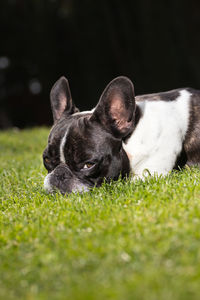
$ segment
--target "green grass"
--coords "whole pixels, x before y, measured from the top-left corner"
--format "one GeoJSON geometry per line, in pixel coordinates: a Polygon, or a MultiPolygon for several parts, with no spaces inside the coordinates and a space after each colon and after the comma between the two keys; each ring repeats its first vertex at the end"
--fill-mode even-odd
{"type": "Polygon", "coordinates": [[[110,299],[130,300],[135,299],[143,300],[200,299],[200,171],[196,168],[173,173],[164,178],[148,178],[145,182],[139,181],[132,183],[128,181],[119,181],[84,194],[73,194],[64,197],[60,194],[48,195],[43,189],[43,180],[46,173],[43,167],[41,155],[46,143],[48,133],[48,129],[34,129],[22,131],[8,131],[0,133],[0,299],[26,299],[30,300],[51,299],[61,299],[86,300],[95,299],[99,300],[110,299]]]}

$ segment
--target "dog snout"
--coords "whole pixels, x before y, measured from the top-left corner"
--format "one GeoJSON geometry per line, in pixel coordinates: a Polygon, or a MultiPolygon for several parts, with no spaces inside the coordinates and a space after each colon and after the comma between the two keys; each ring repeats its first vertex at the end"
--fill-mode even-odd
{"type": "Polygon", "coordinates": [[[57,190],[59,190],[63,195],[67,193],[88,191],[90,187],[90,184],[84,181],[83,183],[71,170],[70,170],[68,166],[64,164],[59,164],[53,171],[47,175],[44,181],[44,187],[47,192],[51,193],[57,190]]]}
{"type": "Polygon", "coordinates": [[[63,194],[65,194],[67,192],[71,192],[70,189],[70,182],[73,175],[69,168],[66,166],[68,165],[60,164],[50,173],[47,175],[44,181],[44,187],[47,192],[51,193],[57,190],[58,190],[63,194]]]}
{"type": "Polygon", "coordinates": [[[67,166],[68,165],[62,164],[61,164],[57,166],[54,171],[54,175],[59,182],[67,179],[68,177],[73,175],[71,171],[67,166]]]}

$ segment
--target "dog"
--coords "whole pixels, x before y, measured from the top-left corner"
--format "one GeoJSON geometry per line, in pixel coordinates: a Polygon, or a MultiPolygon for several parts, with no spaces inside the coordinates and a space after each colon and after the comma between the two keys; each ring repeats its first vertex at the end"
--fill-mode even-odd
{"type": "Polygon", "coordinates": [[[104,90],[96,107],[90,111],[79,112],[72,99],[68,81],[65,77],[61,77],[53,86],[50,95],[54,124],[50,132],[47,146],[43,154],[44,165],[48,172],[44,182],[45,189],[49,192],[58,190],[63,194],[67,193],[87,191],[95,186],[99,187],[103,181],[117,180],[119,176],[123,178],[130,175],[143,178],[145,169],[152,175],[165,175],[170,171],[188,165],[200,165],[200,91],[189,88],[182,88],[160,93],[135,96],[133,83],[127,77],[121,76],[111,81],[104,90]]]}

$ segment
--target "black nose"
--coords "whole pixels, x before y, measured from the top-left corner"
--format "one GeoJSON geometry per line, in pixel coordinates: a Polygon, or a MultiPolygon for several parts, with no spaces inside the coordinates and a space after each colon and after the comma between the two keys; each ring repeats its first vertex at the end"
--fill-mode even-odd
{"type": "Polygon", "coordinates": [[[67,177],[66,171],[63,169],[64,170],[59,170],[59,173],[54,175],[56,176],[56,177],[58,181],[64,181],[67,177]]]}
{"type": "Polygon", "coordinates": [[[51,176],[50,181],[51,185],[55,188],[59,190],[62,194],[69,193],[72,191],[72,184],[74,176],[70,169],[69,169],[67,165],[63,164],[59,164],[54,170],[51,176]]]}
{"type": "Polygon", "coordinates": [[[70,175],[73,176],[73,174],[67,165],[66,165],[62,163],[58,165],[54,170],[55,177],[56,175],[58,178],[61,177],[65,177],[65,178],[70,175]]]}

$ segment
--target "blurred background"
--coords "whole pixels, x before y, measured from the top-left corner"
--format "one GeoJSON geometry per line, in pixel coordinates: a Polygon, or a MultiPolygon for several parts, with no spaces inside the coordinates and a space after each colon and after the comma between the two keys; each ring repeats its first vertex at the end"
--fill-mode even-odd
{"type": "Polygon", "coordinates": [[[97,102],[106,84],[116,76],[123,75],[130,77],[134,84],[136,94],[140,94],[167,90],[179,87],[190,86],[200,89],[200,0],[157,0],[103,0],[99,1],[85,0],[0,0],[0,29],[1,33],[0,48],[0,128],[2,129],[14,126],[20,128],[43,125],[50,125],[52,121],[49,100],[49,95],[51,87],[60,76],[65,75],[69,80],[73,98],[77,106],[82,110],[92,108],[97,102]]]}

